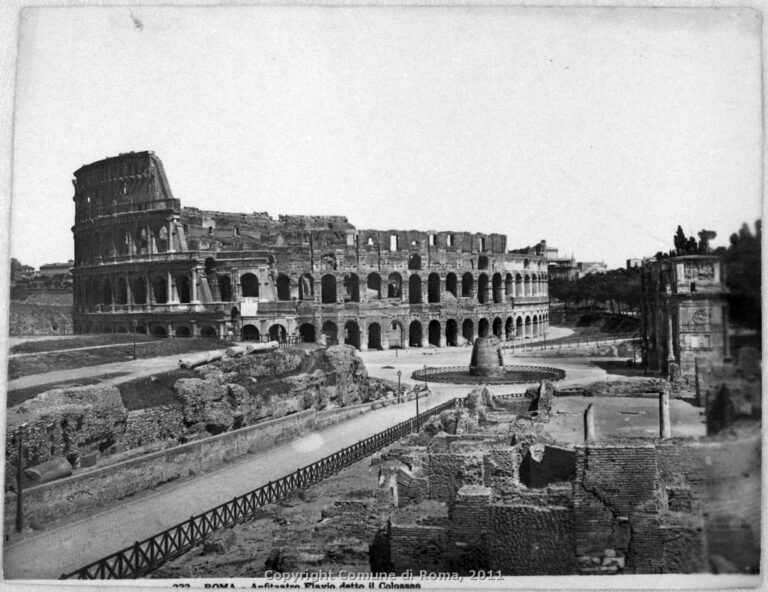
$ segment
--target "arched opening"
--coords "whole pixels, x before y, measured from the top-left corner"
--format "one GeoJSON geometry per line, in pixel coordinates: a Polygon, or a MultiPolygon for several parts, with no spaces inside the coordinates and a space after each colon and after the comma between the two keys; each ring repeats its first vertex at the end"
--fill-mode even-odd
{"type": "Polygon", "coordinates": [[[146,304],[146,299],[147,295],[146,290],[146,285],[144,279],[140,277],[134,277],[132,283],[132,293],[134,304],[146,304]]]}
{"type": "Polygon", "coordinates": [[[492,327],[493,335],[501,340],[502,337],[502,324],[503,326],[502,320],[498,317],[496,317],[493,322],[492,327]]]}
{"type": "Polygon", "coordinates": [[[345,336],[344,343],[352,346],[356,348],[356,349],[360,349],[360,330],[357,322],[353,321],[347,321],[344,328],[345,336]]]}
{"type": "Polygon", "coordinates": [[[381,276],[377,273],[370,273],[367,277],[367,298],[371,300],[381,299],[381,276]]]}
{"type": "Polygon", "coordinates": [[[112,293],[111,284],[109,279],[105,279],[102,286],[102,304],[107,305],[112,305],[112,293]]]}
{"type": "Polygon", "coordinates": [[[478,288],[477,299],[479,303],[483,304],[487,302],[488,288],[489,282],[487,274],[483,273],[479,275],[478,282],[478,288]]]}
{"type": "Polygon", "coordinates": [[[344,289],[344,302],[360,302],[359,291],[359,277],[354,273],[346,273],[343,281],[344,289]]]}
{"type": "Polygon", "coordinates": [[[488,269],[489,261],[488,262],[488,257],[484,255],[480,255],[478,258],[478,270],[483,270],[488,269]]]}
{"type": "Polygon", "coordinates": [[[217,338],[217,333],[215,328],[209,325],[207,325],[200,328],[200,337],[205,338],[217,338]]]}
{"type": "Polygon", "coordinates": [[[409,330],[409,347],[421,347],[422,343],[422,324],[418,321],[414,321],[410,323],[409,330]]]}
{"type": "Polygon", "coordinates": [[[175,336],[179,338],[187,338],[192,336],[192,332],[190,328],[185,325],[181,325],[176,328],[175,332],[175,336]]]}
{"type": "Polygon", "coordinates": [[[336,303],[336,278],[332,275],[328,274],[323,276],[321,283],[321,297],[324,304],[336,303]]]}
{"type": "Polygon", "coordinates": [[[88,295],[89,301],[91,305],[96,305],[101,303],[100,298],[100,285],[98,279],[93,279],[90,284],[90,294],[88,295]]]}
{"type": "Polygon", "coordinates": [[[232,284],[230,276],[226,274],[220,274],[218,277],[218,282],[221,301],[228,302],[232,301],[232,284]]]}
{"type": "Polygon", "coordinates": [[[436,273],[430,273],[428,277],[428,303],[440,303],[440,276],[436,273]]]}
{"type": "Polygon", "coordinates": [[[474,342],[474,322],[470,319],[465,319],[462,324],[462,335],[468,344],[474,342]]]}
{"type": "Polygon", "coordinates": [[[489,329],[490,325],[488,320],[484,318],[481,318],[478,323],[478,337],[489,337],[489,329]]]}
{"type": "Polygon", "coordinates": [[[272,324],[269,329],[269,337],[270,341],[285,342],[286,340],[286,331],[285,327],[279,324],[272,324]]]}
{"type": "Polygon", "coordinates": [[[325,337],[326,343],[328,345],[334,345],[338,344],[338,330],[337,326],[334,322],[330,321],[326,321],[322,327],[322,333],[325,337]]]}
{"type": "Polygon", "coordinates": [[[312,276],[308,274],[304,274],[300,276],[299,283],[299,300],[314,300],[314,280],[312,276]]]}
{"type": "Polygon", "coordinates": [[[514,335],[514,324],[513,319],[511,316],[507,318],[505,325],[505,340],[509,341],[509,340],[513,339],[514,335]]]}
{"type": "Polygon", "coordinates": [[[162,226],[157,234],[157,240],[156,242],[157,252],[162,253],[168,251],[169,242],[168,237],[168,233],[167,228],[164,226],[162,226]]]}
{"type": "Polygon", "coordinates": [[[422,284],[420,276],[416,274],[412,274],[409,279],[409,304],[418,304],[422,303],[422,295],[421,290],[422,284]]]}
{"type": "Polygon", "coordinates": [[[534,296],[538,295],[539,290],[538,289],[538,279],[536,274],[532,274],[531,281],[531,295],[534,296]]]}
{"type": "Polygon", "coordinates": [[[308,323],[304,323],[299,326],[299,334],[302,342],[312,343],[316,342],[315,327],[313,324],[308,323]]]}
{"type": "Polygon", "coordinates": [[[532,335],[531,331],[532,327],[532,323],[531,318],[530,316],[526,316],[525,319],[525,337],[529,339],[532,335]]]}
{"type": "Polygon", "coordinates": [[[233,307],[231,310],[231,315],[230,313],[231,319],[232,321],[236,321],[236,320],[240,315],[239,311],[237,307],[233,307]]]}
{"type": "Polygon", "coordinates": [[[252,273],[246,273],[241,276],[240,280],[241,286],[241,293],[243,297],[259,297],[259,282],[257,277],[252,273]]]}
{"type": "Polygon", "coordinates": [[[152,328],[151,333],[153,337],[163,338],[167,337],[167,332],[165,328],[160,325],[156,325],[152,328]]]}
{"type": "Polygon", "coordinates": [[[507,272],[505,279],[505,295],[508,297],[514,297],[514,280],[511,274],[507,272]]]}
{"type": "Polygon", "coordinates": [[[446,290],[445,288],[446,293],[452,294],[455,299],[457,296],[457,278],[455,273],[451,272],[446,275],[446,290]]]}
{"type": "Polygon", "coordinates": [[[458,345],[458,328],[456,320],[450,318],[446,323],[446,346],[454,347],[458,345]]]}
{"type": "Polygon", "coordinates": [[[516,321],[515,322],[515,337],[518,338],[523,338],[524,336],[524,328],[523,321],[522,317],[517,317],[516,321]]]}
{"type": "Polygon", "coordinates": [[[462,277],[462,291],[461,296],[469,299],[472,295],[472,291],[474,282],[474,278],[470,272],[465,272],[462,277]]]}
{"type": "Polygon", "coordinates": [[[180,303],[189,303],[191,300],[190,281],[189,276],[185,275],[181,275],[176,277],[176,288],[180,303]]]}
{"type": "Polygon", "coordinates": [[[408,261],[408,270],[422,270],[421,257],[418,253],[413,253],[415,254],[410,255],[408,261]]]}
{"type": "Polygon", "coordinates": [[[397,348],[404,348],[404,340],[405,330],[403,324],[398,321],[392,321],[390,330],[387,338],[390,349],[397,348]]]}
{"type": "Polygon", "coordinates": [[[243,340],[248,341],[258,341],[260,338],[260,333],[256,326],[251,324],[243,325],[241,333],[243,340]]]}
{"type": "Polygon", "coordinates": [[[276,277],[276,283],[277,299],[280,301],[288,301],[291,299],[290,288],[290,279],[288,275],[281,273],[276,277]]]}
{"type": "Polygon", "coordinates": [[[441,334],[440,322],[436,320],[431,320],[428,326],[428,340],[431,345],[438,347],[440,346],[440,332],[441,334]]]}
{"type": "Polygon", "coordinates": [[[532,335],[536,338],[539,334],[539,320],[537,315],[533,315],[535,316],[532,319],[532,335]]]}
{"type": "Polygon", "coordinates": [[[502,278],[500,273],[495,273],[492,277],[492,281],[493,303],[501,303],[503,299],[502,286],[502,278]]]}
{"type": "Polygon", "coordinates": [[[127,283],[125,279],[121,277],[117,280],[115,300],[116,298],[116,304],[123,305],[127,304],[127,298],[128,300],[127,291],[127,283]]]}
{"type": "Polygon", "coordinates": [[[367,346],[369,350],[378,350],[382,349],[381,338],[381,327],[378,323],[374,322],[369,324],[368,329],[368,341],[367,346]]]}
{"type": "Polygon", "coordinates": [[[524,296],[531,296],[531,279],[529,275],[525,275],[524,280],[524,296]]]}
{"type": "Polygon", "coordinates": [[[167,281],[165,276],[156,276],[153,281],[152,288],[153,286],[153,294],[155,303],[160,304],[167,303],[167,281]]]}
{"type": "Polygon", "coordinates": [[[388,283],[387,298],[402,299],[402,276],[398,273],[391,273],[388,278],[388,283]]]}

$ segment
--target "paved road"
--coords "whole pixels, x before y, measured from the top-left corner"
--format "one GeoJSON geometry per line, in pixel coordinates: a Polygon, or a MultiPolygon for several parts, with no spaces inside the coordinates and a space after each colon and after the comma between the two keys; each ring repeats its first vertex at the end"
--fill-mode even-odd
{"type": "MultiPolygon", "coordinates": [[[[49,530],[23,535],[21,539],[8,543],[4,549],[4,578],[9,579],[49,579],[57,577],[146,538],[224,502],[292,472],[357,441],[398,423],[415,414],[415,404],[411,402],[383,408],[300,438],[289,444],[269,450],[256,456],[248,456],[242,461],[174,486],[168,486],[156,492],[120,505],[84,519],[49,530]]],[[[432,407],[452,397],[453,393],[440,391],[420,400],[423,410],[432,407]]]]}

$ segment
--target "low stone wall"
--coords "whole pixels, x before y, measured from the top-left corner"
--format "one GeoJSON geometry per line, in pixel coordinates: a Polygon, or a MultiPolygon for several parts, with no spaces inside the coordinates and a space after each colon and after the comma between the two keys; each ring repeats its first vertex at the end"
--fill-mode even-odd
{"type": "MultiPolygon", "coordinates": [[[[321,411],[309,410],[207,438],[92,470],[78,472],[70,477],[38,486],[24,489],[24,516],[26,525],[34,522],[41,525],[56,519],[105,506],[115,501],[173,480],[197,474],[249,453],[254,453],[293,439],[307,431],[319,429],[371,410],[375,402],[321,411]]],[[[5,497],[5,526],[10,529],[15,516],[16,494],[8,493],[5,497]]],[[[144,433],[140,426],[147,422],[152,424],[156,418],[149,412],[145,418],[134,417],[135,433],[144,433]]]]}

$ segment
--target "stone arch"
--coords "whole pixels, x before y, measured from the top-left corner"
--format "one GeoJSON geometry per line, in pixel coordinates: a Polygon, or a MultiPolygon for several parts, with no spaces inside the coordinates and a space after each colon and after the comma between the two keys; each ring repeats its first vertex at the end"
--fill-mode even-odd
{"type": "Polygon", "coordinates": [[[381,277],[377,272],[373,272],[368,274],[366,281],[367,293],[367,298],[370,300],[376,300],[381,299],[381,277]]]}
{"type": "Polygon", "coordinates": [[[89,301],[91,305],[101,304],[101,298],[100,296],[101,292],[99,279],[93,278],[90,283],[90,292],[88,296],[89,301]]]}
{"type": "Polygon", "coordinates": [[[104,278],[102,285],[102,304],[107,305],[112,305],[112,290],[111,283],[109,278],[104,278]]]}
{"type": "Polygon", "coordinates": [[[327,345],[336,345],[338,342],[338,328],[335,322],[331,321],[326,321],[322,327],[322,333],[325,337],[327,345]]]}
{"type": "Polygon", "coordinates": [[[494,336],[500,339],[502,338],[502,329],[503,323],[500,317],[495,317],[492,324],[492,332],[494,336]]]}
{"type": "Polygon", "coordinates": [[[505,284],[504,289],[506,297],[514,297],[515,293],[514,292],[514,279],[511,273],[507,273],[505,277],[505,284]]]}
{"type": "Polygon", "coordinates": [[[398,320],[393,320],[391,323],[391,331],[390,335],[388,339],[390,348],[400,348],[404,347],[405,329],[402,323],[398,320]]]}
{"type": "Polygon", "coordinates": [[[280,301],[287,301],[291,300],[290,284],[290,280],[289,276],[283,273],[278,273],[276,280],[276,287],[277,299],[280,301]]]}
{"type": "Polygon", "coordinates": [[[387,298],[402,299],[402,276],[398,273],[394,272],[394,273],[389,274],[388,279],[387,298]]]}
{"type": "Polygon", "coordinates": [[[154,278],[152,284],[153,294],[155,303],[159,304],[163,304],[167,303],[168,299],[167,278],[163,275],[159,275],[154,278]]]}
{"type": "Polygon", "coordinates": [[[524,325],[522,317],[517,317],[516,322],[516,332],[515,334],[516,338],[524,338],[524,325]]]}
{"type": "Polygon", "coordinates": [[[462,277],[462,289],[461,296],[467,298],[472,297],[472,291],[474,283],[474,279],[473,275],[469,272],[465,272],[462,277]]]}
{"type": "Polygon", "coordinates": [[[240,278],[241,290],[242,297],[259,297],[259,280],[255,274],[248,272],[249,273],[242,274],[240,278]]]}
{"type": "Polygon", "coordinates": [[[133,301],[135,304],[142,305],[147,303],[147,293],[145,279],[139,276],[135,276],[132,281],[131,285],[133,301]]]}
{"type": "Polygon", "coordinates": [[[468,344],[474,342],[474,322],[470,319],[465,319],[462,324],[462,335],[468,344]]]}
{"type": "Polygon", "coordinates": [[[343,283],[344,289],[344,302],[360,302],[359,285],[359,277],[354,273],[348,273],[344,275],[343,283]]]}
{"type": "Polygon", "coordinates": [[[421,290],[422,284],[420,276],[417,274],[412,274],[409,279],[409,304],[422,304],[422,294],[421,290]]]}
{"type": "Polygon", "coordinates": [[[440,303],[440,279],[439,274],[433,272],[428,275],[428,303],[440,303]]]}
{"type": "Polygon", "coordinates": [[[188,275],[184,274],[176,277],[176,288],[180,304],[181,303],[189,303],[191,300],[191,284],[190,279],[188,275]]]}
{"type": "Polygon", "coordinates": [[[175,336],[179,338],[188,338],[192,336],[192,332],[191,328],[187,325],[179,325],[175,330],[175,336]]]}
{"type": "Polygon", "coordinates": [[[529,339],[532,335],[531,331],[532,327],[532,323],[531,318],[530,316],[526,315],[525,320],[525,337],[529,339]]]}
{"type": "Polygon", "coordinates": [[[534,272],[531,277],[531,295],[534,296],[538,295],[539,292],[538,277],[534,272]]]}
{"type": "Polygon", "coordinates": [[[270,326],[268,332],[270,341],[285,342],[287,333],[285,327],[281,324],[277,323],[270,326]]]}
{"type": "Polygon", "coordinates": [[[336,303],[337,292],[336,285],[336,277],[331,274],[327,274],[322,277],[321,284],[321,291],[322,303],[327,304],[336,303]]]}
{"type": "Polygon", "coordinates": [[[524,278],[524,296],[529,297],[527,296],[531,296],[531,280],[530,275],[526,274],[524,278]]]}
{"type": "Polygon", "coordinates": [[[299,300],[314,300],[314,279],[312,275],[308,274],[302,274],[299,279],[299,300]]]}
{"type": "Polygon", "coordinates": [[[408,261],[408,270],[421,270],[422,268],[421,256],[417,253],[413,253],[415,254],[410,255],[408,261]]]}
{"type": "Polygon", "coordinates": [[[228,302],[232,301],[233,299],[232,282],[230,276],[227,274],[220,274],[218,277],[218,281],[220,297],[221,301],[228,302]]]}
{"type": "Polygon", "coordinates": [[[422,343],[422,326],[421,322],[415,320],[410,323],[409,328],[409,347],[421,347],[422,343]]]}
{"type": "Polygon", "coordinates": [[[115,303],[120,305],[124,305],[128,303],[128,289],[127,282],[124,277],[120,277],[117,281],[116,286],[115,299],[115,303]]]}
{"type": "Polygon", "coordinates": [[[428,330],[428,340],[429,344],[439,347],[440,345],[441,329],[440,322],[436,320],[429,321],[428,330]]]}
{"type": "Polygon", "coordinates": [[[458,345],[458,328],[457,323],[455,319],[449,319],[446,323],[445,333],[446,341],[446,346],[454,347],[458,345]]]}
{"type": "Polygon", "coordinates": [[[242,339],[246,341],[260,341],[260,333],[258,329],[255,325],[251,324],[247,324],[243,326],[241,331],[242,339]]]}
{"type": "Polygon", "coordinates": [[[505,328],[505,338],[507,341],[511,340],[514,336],[514,322],[511,316],[506,319],[505,328]]]}
{"type": "Polygon", "coordinates": [[[489,265],[489,261],[487,256],[481,254],[478,258],[478,270],[484,270],[488,269],[489,265]]]}
{"type": "Polygon", "coordinates": [[[457,277],[455,273],[451,272],[446,275],[446,293],[453,294],[454,298],[458,297],[457,292],[457,277]]]}
{"type": "Polygon", "coordinates": [[[478,284],[477,301],[482,304],[487,302],[489,279],[487,273],[481,273],[478,278],[478,284]]]}
{"type": "Polygon", "coordinates": [[[344,331],[345,336],[344,339],[344,343],[348,345],[355,347],[356,349],[360,349],[360,340],[361,334],[359,326],[357,322],[353,320],[345,322],[344,331]]]}
{"type": "Polygon", "coordinates": [[[481,318],[478,322],[478,337],[482,338],[489,336],[490,328],[490,324],[487,318],[481,318]]]}
{"type": "Polygon", "coordinates": [[[536,338],[539,334],[539,316],[535,314],[532,318],[532,335],[536,338]]]}
{"type": "Polygon", "coordinates": [[[169,247],[169,242],[168,231],[165,224],[158,229],[156,236],[157,236],[156,243],[157,252],[160,253],[167,252],[169,247]]]}
{"type": "Polygon", "coordinates": [[[209,325],[205,325],[200,327],[200,337],[205,338],[215,338],[218,336],[215,328],[209,325]]]}
{"type": "Polygon", "coordinates": [[[493,303],[501,303],[503,300],[503,295],[502,278],[501,274],[497,272],[493,274],[492,279],[492,287],[493,303]]]}
{"type": "Polygon", "coordinates": [[[151,330],[151,335],[154,337],[163,338],[167,337],[167,332],[166,328],[161,325],[154,325],[151,330]]]}
{"type": "Polygon", "coordinates": [[[520,297],[524,296],[523,290],[524,286],[522,276],[518,273],[515,277],[515,296],[520,297]]]}
{"type": "Polygon", "coordinates": [[[313,343],[316,341],[316,333],[315,326],[310,323],[304,323],[299,326],[299,334],[302,342],[313,343]]]}
{"type": "Polygon", "coordinates": [[[382,349],[381,334],[381,328],[380,324],[376,322],[373,322],[368,325],[367,335],[368,333],[368,341],[367,346],[369,350],[378,350],[382,349]]]}

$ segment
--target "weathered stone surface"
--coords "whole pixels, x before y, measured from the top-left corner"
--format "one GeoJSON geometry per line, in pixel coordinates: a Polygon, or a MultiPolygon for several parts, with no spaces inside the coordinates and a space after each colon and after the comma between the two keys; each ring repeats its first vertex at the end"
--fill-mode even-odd
{"type": "Polygon", "coordinates": [[[203,544],[202,554],[223,554],[230,550],[235,545],[237,540],[235,531],[231,529],[227,529],[222,532],[215,534],[205,540],[203,544]]]}

